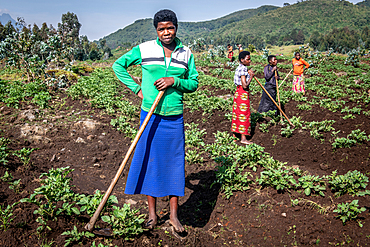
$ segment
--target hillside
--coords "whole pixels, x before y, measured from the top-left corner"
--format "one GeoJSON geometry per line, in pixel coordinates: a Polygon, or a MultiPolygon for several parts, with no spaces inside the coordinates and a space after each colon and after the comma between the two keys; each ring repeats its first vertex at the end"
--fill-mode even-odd
{"type": "MultiPolygon", "coordinates": [[[[368,0],[355,4],[346,1],[324,0],[313,0],[301,2],[280,8],[272,6],[262,6],[256,9],[251,9],[239,11],[223,17],[209,21],[201,22],[180,22],[178,36],[186,43],[195,38],[204,37],[208,43],[212,43],[216,45],[224,45],[227,43],[241,43],[245,45],[252,43],[260,49],[267,44],[278,45],[302,44],[307,41],[311,34],[316,31],[322,34],[332,31],[335,28],[340,28],[347,27],[354,30],[361,30],[370,24],[370,8],[364,7],[369,5],[370,1],[368,0]]],[[[144,19],[138,21],[105,37],[109,46],[113,48],[126,42],[133,43],[152,39],[156,37],[155,31],[152,26],[152,19],[144,19]]]]}
{"type": "MultiPolygon", "coordinates": [[[[262,14],[269,11],[279,8],[275,6],[262,6],[256,9],[250,9],[238,11],[230,14],[223,17],[208,21],[200,22],[179,22],[179,29],[178,36],[185,41],[192,37],[196,35],[206,35],[210,31],[215,30],[226,25],[230,24],[246,19],[250,18],[256,15],[262,14]]],[[[119,45],[126,43],[134,43],[140,41],[146,40],[150,40],[156,38],[156,34],[153,25],[153,20],[150,18],[138,20],[122,29],[120,29],[113,33],[103,38],[107,40],[107,44],[111,49],[115,48],[119,45]]]]}
{"type": "Polygon", "coordinates": [[[209,39],[223,40],[228,36],[234,37],[238,35],[242,35],[246,37],[251,36],[264,37],[267,43],[271,43],[281,40],[290,35],[293,30],[301,30],[307,39],[315,30],[322,34],[330,31],[334,28],[341,28],[346,26],[352,29],[357,30],[361,29],[370,24],[370,9],[355,5],[346,1],[324,0],[312,0],[298,3],[271,11],[264,14],[241,21],[236,25],[227,25],[208,34],[209,39]]]}
{"type": "Polygon", "coordinates": [[[365,0],[365,1],[360,2],[355,5],[357,5],[363,7],[370,7],[370,1],[369,0],[365,0]]]}

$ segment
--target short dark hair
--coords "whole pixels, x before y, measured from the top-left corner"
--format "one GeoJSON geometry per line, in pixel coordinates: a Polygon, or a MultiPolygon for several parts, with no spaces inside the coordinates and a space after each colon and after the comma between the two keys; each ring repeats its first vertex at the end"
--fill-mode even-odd
{"type": "Polygon", "coordinates": [[[177,30],[178,25],[178,21],[175,13],[172,11],[168,9],[164,9],[159,11],[154,15],[153,21],[154,27],[157,28],[159,22],[162,22],[171,21],[175,26],[177,30]]]}
{"type": "Polygon", "coordinates": [[[297,53],[296,51],[294,55],[296,56],[298,53],[300,56],[300,52],[297,51],[297,53]]]}
{"type": "Polygon", "coordinates": [[[239,60],[241,63],[241,59],[245,59],[246,56],[250,55],[250,52],[248,51],[243,51],[239,53],[239,60]]]}
{"type": "Polygon", "coordinates": [[[277,58],[276,57],[275,55],[269,55],[267,59],[269,63],[273,58],[277,58]]]}

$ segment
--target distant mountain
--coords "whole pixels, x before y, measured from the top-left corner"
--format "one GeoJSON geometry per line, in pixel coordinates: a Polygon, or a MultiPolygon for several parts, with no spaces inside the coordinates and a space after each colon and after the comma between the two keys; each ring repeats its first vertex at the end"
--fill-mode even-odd
{"type": "MultiPolygon", "coordinates": [[[[184,41],[190,40],[189,38],[194,36],[205,35],[209,32],[217,29],[229,24],[236,23],[242,20],[250,18],[256,15],[262,14],[269,11],[279,8],[275,6],[262,6],[256,9],[250,9],[238,11],[230,14],[223,17],[208,21],[198,22],[179,22],[179,30],[177,36],[181,38],[184,41]]],[[[149,18],[145,19],[136,20],[133,24],[129,25],[122,29],[120,29],[113,33],[107,36],[103,37],[103,39],[106,39],[108,46],[113,49],[122,44],[127,43],[131,43],[140,42],[144,40],[151,40],[156,38],[156,34],[155,30],[153,26],[153,19],[149,18]]]]}
{"type": "Polygon", "coordinates": [[[4,12],[1,16],[0,14],[0,21],[4,27],[10,20],[12,24],[15,28],[16,24],[16,20],[13,19],[9,14],[5,13],[4,12]]]}

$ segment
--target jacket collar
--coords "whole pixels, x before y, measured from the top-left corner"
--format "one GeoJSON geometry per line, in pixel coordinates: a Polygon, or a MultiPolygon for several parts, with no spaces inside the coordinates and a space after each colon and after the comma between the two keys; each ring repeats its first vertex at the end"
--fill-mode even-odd
{"type": "MultiPolygon", "coordinates": [[[[183,45],[179,38],[175,37],[174,42],[175,40],[176,44],[175,50],[179,48],[182,48],[183,46],[183,45]]],[[[158,36],[156,40],[156,41],[158,45],[159,45],[163,48],[162,44],[159,39],[158,36]]]]}

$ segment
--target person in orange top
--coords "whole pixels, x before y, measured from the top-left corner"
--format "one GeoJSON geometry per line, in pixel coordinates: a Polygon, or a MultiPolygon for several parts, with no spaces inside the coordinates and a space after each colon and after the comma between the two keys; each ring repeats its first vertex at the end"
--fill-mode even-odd
{"type": "Polygon", "coordinates": [[[300,57],[300,53],[298,52],[295,53],[295,58],[292,59],[293,71],[293,86],[292,88],[293,92],[298,93],[305,93],[304,80],[304,76],[303,74],[305,69],[309,68],[309,64],[304,60],[300,57]]]}

